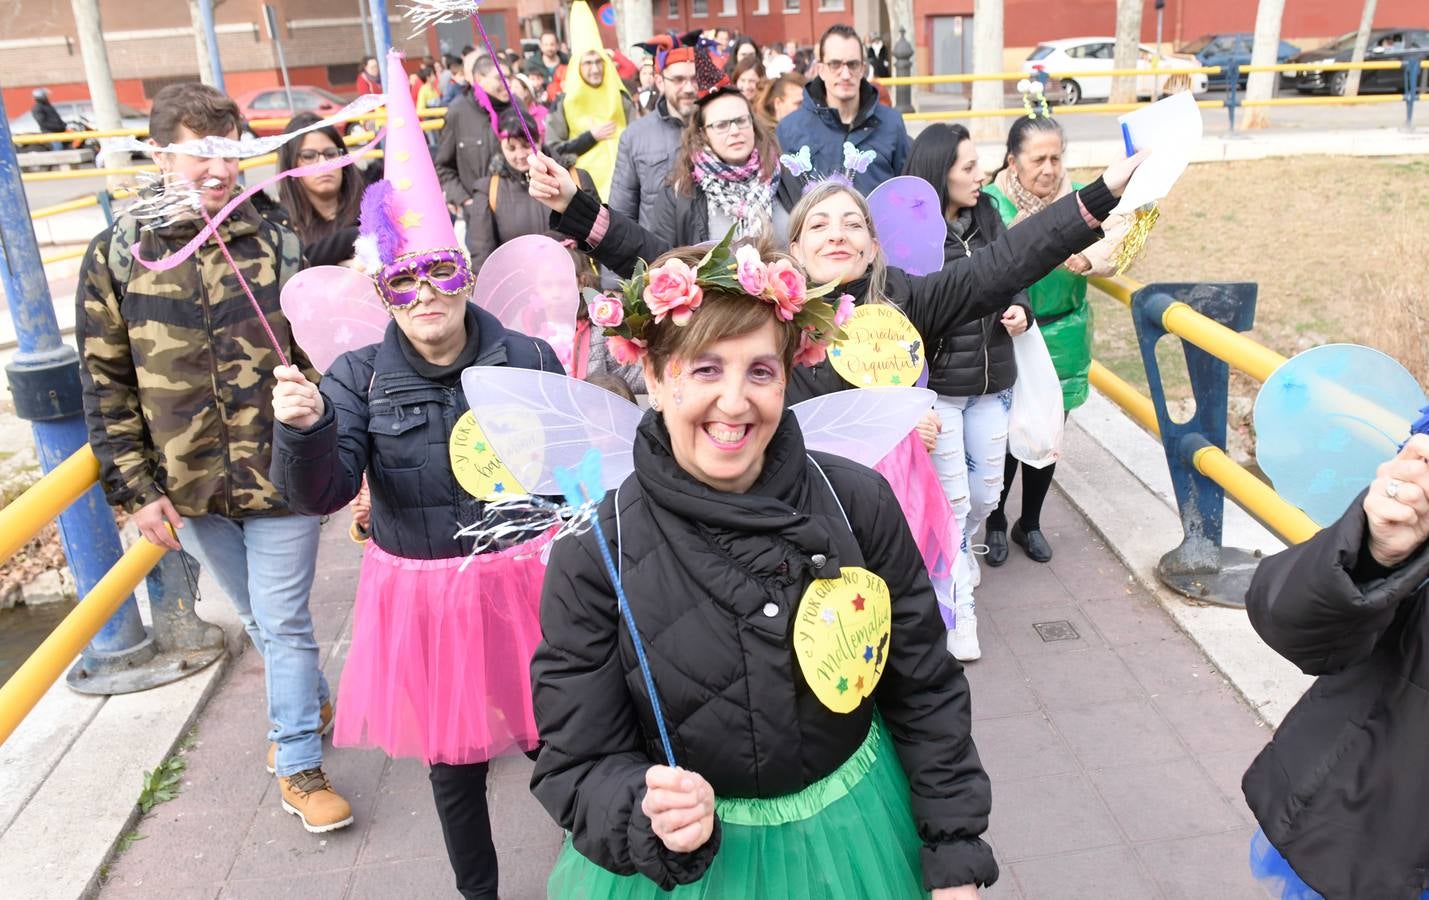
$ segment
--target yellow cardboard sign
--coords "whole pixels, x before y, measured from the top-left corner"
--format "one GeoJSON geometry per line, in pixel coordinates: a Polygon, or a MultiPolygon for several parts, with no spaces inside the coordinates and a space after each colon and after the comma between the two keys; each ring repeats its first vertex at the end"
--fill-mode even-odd
{"type": "Polygon", "coordinates": [[[834,369],[848,382],[858,387],[893,386],[913,386],[923,372],[925,361],[921,337],[913,325],[897,307],[886,304],[865,304],[858,307],[843,327],[846,339],[830,347],[829,360],[834,369]]]}
{"type": "Polygon", "coordinates": [[[863,699],[871,695],[887,663],[891,634],[891,604],[889,588],[884,580],[869,570],[858,567],[843,567],[838,578],[815,580],[806,591],[799,605],[794,632],[795,652],[805,679],[820,701],[834,712],[847,713],[857,709],[863,699]]]}
{"type": "Polygon", "coordinates": [[[497,455],[471,412],[467,411],[458,420],[452,431],[449,448],[452,470],[459,484],[468,492],[479,499],[488,501],[507,496],[527,494],[509,469],[497,455]]]}

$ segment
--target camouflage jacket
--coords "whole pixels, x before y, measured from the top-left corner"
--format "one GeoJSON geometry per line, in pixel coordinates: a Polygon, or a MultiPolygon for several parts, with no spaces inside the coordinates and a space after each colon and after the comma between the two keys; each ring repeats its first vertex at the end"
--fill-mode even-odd
{"type": "MultiPolygon", "coordinates": [[[[173,254],[197,233],[196,221],[181,222],[141,233],[130,218],[121,216],[112,228],[100,234],[89,246],[77,289],[76,338],[84,363],[81,373],[90,443],[101,464],[101,481],[110,502],[132,511],[164,495],[186,516],[214,514],[237,518],[287,512],[284,501],[269,479],[274,421],[271,404],[274,369],[280,362],[255,311],[215,241],[209,239],[189,259],[168,271],[154,272],[133,261],[131,246],[137,236],[141,257],[151,260],[173,254]]],[[[279,303],[280,285],[300,265],[298,241],[290,231],[261,217],[246,203],[219,227],[222,236],[288,358],[316,382],[318,375],[295,342],[279,303]]]]}

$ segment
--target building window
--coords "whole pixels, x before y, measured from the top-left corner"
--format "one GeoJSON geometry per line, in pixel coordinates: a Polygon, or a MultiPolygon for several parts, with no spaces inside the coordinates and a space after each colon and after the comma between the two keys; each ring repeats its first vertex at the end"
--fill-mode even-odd
{"type": "Polygon", "coordinates": [[[785,13],[796,13],[800,12],[801,4],[800,0],[784,0],[783,7],[785,13]]]}
{"type": "Polygon", "coordinates": [[[769,0],[758,0],[752,14],[759,15],[767,15],[769,12],[769,0]]]}
{"type": "Polygon", "coordinates": [[[723,0],[721,14],[724,17],[733,17],[738,14],[737,5],[737,0],[723,0]]]}
{"type": "Polygon", "coordinates": [[[668,0],[666,14],[667,18],[676,19],[680,17],[679,0],[668,0]]]}
{"type": "Polygon", "coordinates": [[[844,11],[845,7],[845,0],[820,0],[819,9],[824,12],[833,12],[844,11]]]}
{"type": "Polygon", "coordinates": [[[692,5],[691,16],[707,16],[709,12],[708,5],[708,0],[692,0],[692,5]]]}

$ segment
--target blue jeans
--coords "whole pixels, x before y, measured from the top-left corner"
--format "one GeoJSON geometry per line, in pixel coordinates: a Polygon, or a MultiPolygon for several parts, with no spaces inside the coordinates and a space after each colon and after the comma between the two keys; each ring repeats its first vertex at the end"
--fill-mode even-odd
{"type": "Polygon", "coordinates": [[[249,636],[263,658],[269,720],[273,726],[268,739],[277,743],[276,772],[283,777],[322,765],[319,706],[330,699],[329,687],[319,667],[319,652],[309,608],[309,594],[314,578],[320,528],[319,518],[293,515],[232,519],[216,515],[183,519],[186,527],[179,533],[186,549],[208,568],[230,599],[249,636]]]}
{"type": "Polygon", "coordinates": [[[970,555],[973,537],[999,503],[1004,477],[1004,458],[1006,453],[1011,393],[1009,389],[993,394],[963,397],[937,396],[934,407],[941,421],[941,429],[931,457],[950,505],[958,521],[962,536],[960,551],[953,570],[955,606],[972,605],[974,601],[970,555]]]}

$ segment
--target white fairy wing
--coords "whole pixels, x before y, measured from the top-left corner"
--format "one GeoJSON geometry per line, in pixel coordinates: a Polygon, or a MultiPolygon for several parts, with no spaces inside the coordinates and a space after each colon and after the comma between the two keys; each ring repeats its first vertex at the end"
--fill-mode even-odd
{"type": "Polygon", "coordinates": [[[506,327],[545,340],[552,345],[566,370],[571,372],[576,316],[580,300],[574,261],[569,252],[557,242],[544,235],[531,234],[516,238],[501,245],[484,262],[478,275],[473,298],[477,305],[496,316],[506,327]]]}
{"type": "Polygon", "coordinates": [[[794,405],[791,409],[798,418],[807,449],[831,453],[871,467],[889,453],[933,406],[936,394],[928,389],[908,387],[877,387],[841,391],[813,398],[794,405]]]}
{"type": "Polygon", "coordinates": [[[316,266],[298,272],[285,283],[280,294],[281,307],[292,328],[294,338],[320,372],[325,372],[342,353],[382,341],[390,317],[377,294],[372,280],[352,269],[340,266],[316,266]]]}
{"type": "Polygon", "coordinates": [[[1410,435],[1410,428],[1419,410],[1429,402],[1413,375],[1394,359],[1369,347],[1333,343],[1300,353],[1278,368],[1264,383],[1254,404],[1257,462],[1280,494],[1303,510],[1315,521],[1324,526],[1336,521],[1359,493],[1374,479],[1379,464],[1393,457],[1410,435]]]}
{"type": "Polygon", "coordinates": [[[636,405],[600,387],[559,374],[518,368],[481,366],[465,369],[461,382],[470,407],[495,452],[530,494],[559,495],[563,493],[554,476],[555,468],[577,469],[591,447],[601,453],[602,484],[608,491],[617,488],[633,470],[633,447],[636,429],[644,413],[636,405]]]}

